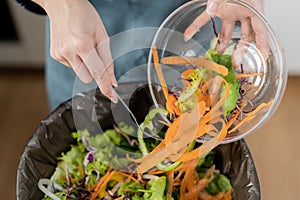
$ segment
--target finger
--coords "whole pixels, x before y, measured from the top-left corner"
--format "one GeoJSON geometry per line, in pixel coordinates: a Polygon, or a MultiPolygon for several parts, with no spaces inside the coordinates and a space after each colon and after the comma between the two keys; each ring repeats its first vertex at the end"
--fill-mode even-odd
{"type": "Polygon", "coordinates": [[[57,50],[53,49],[53,47],[50,47],[50,55],[52,58],[53,59],[66,66],[67,67],[71,68],[71,65],[66,58],[61,55],[57,50]]]}
{"type": "Polygon", "coordinates": [[[112,78],[111,74],[107,72],[107,70],[106,69],[100,81],[99,80],[99,79],[96,80],[97,84],[98,84],[99,88],[103,94],[109,98],[113,103],[117,103],[118,101],[117,95],[116,94],[114,90],[112,79],[112,78]]]}
{"type": "Polygon", "coordinates": [[[251,21],[249,18],[244,18],[246,19],[241,20],[241,32],[242,34],[241,39],[242,41],[246,41],[247,43],[251,43],[254,39],[254,33],[252,28],[251,21]]]}
{"type": "Polygon", "coordinates": [[[187,28],[184,33],[184,40],[187,41],[193,37],[198,30],[210,21],[210,16],[205,12],[204,12],[196,18],[187,28]]]}
{"type": "Polygon", "coordinates": [[[58,58],[58,56],[51,56],[53,59],[64,65],[69,68],[71,68],[71,65],[68,61],[68,60],[62,57],[58,58]]]}
{"type": "Polygon", "coordinates": [[[98,32],[97,30],[96,41],[97,43],[96,50],[104,65],[108,76],[112,80],[110,80],[113,86],[116,87],[118,86],[117,81],[115,77],[114,70],[114,66],[113,59],[111,54],[110,45],[110,39],[108,35],[104,26],[103,22],[100,19],[100,24],[98,32]]]}
{"type": "Polygon", "coordinates": [[[53,22],[52,24],[50,20],[50,30],[49,28],[50,34],[50,56],[55,60],[59,62],[68,67],[70,67],[71,66],[65,58],[60,52],[60,48],[61,49],[59,45],[60,45],[59,40],[59,35],[55,34],[61,32],[57,31],[55,26],[53,26],[53,22]]]}
{"type": "Polygon", "coordinates": [[[253,16],[251,19],[251,23],[253,28],[253,30],[255,34],[256,46],[265,60],[267,59],[270,53],[268,41],[268,34],[265,26],[262,22],[257,16],[253,16]]]}
{"type": "Polygon", "coordinates": [[[96,82],[100,89],[102,93],[114,102],[117,102],[117,97],[115,93],[114,94],[113,86],[110,75],[107,71],[95,48],[94,48],[84,60],[84,62],[86,65],[90,73],[96,82]]]}
{"type": "Polygon", "coordinates": [[[71,64],[66,60],[62,61],[63,60],[59,61],[61,63],[66,66],[66,67],[71,68],[71,64]]]}
{"type": "Polygon", "coordinates": [[[60,56],[68,63],[68,67],[72,68],[73,70],[80,79],[81,81],[85,83],[89,83],[93,81],[93,79],[82,60],[80,58],[77,54],[69,50],[75,48],[71,48],[67,45],[64,45],[64,46],[60,48],[60,56]]]}
{"type": "Polygon", "coordinates": [[[53,41],[54,42],[50,44],[50,54],[51,58],[61,63],[67,67],[71,67],[70,63],[68,61],[62,54],[58,49],[56,44],[52,44],[55,42],[53,41]]]}
{"type": "Polygon", "coordinates": [[[247,50],[250,43],[254,41],[254,34],[249,17],[245,19],[241,20],[241,34],[242,34],[239,42],[234,52],[233,57],[233,64],[235,67],[240,65],[240,64],[242,61],[243,56],[247,50]]]}
{"type": "Polygon", "coordinates": [[[222,5],[222,4],[226,2],[226,0],[209,0],[207,3],[206,13],[210,16],[213,16],[211,17],[215,16],[219,9],[222,5]]]}
{"type": "Polygon", "coordinates": [[[118,86],[117,81],[115,77],[114,70],[114,66],[113,59],[111,53],[110,46],[110,42],[108,38],[107,40],[103,41],[97,45],[96,49],[99,56],[103,62],[104,66],[106,70],[106,72],[111,79],[112,85],[116,87],[118,86]]]}
{"type": "Polygon", "coordinates": [[[221,55],[225,50],[227,46],[231,39],[232,34],[235,24],[235,22],[230,20],[223,20],[221,29],[220,34],[216,48],[221,55]]]}
{"type": "Polygon", "coordinates": [[[87,83],[91,83],[93,81],[93,77],[92,76],[87,68],[87,66],[85,64],[78,55],[73,55],[69,60],[69,64],[70,62],[71,67],[82,82],[87,83]]]}

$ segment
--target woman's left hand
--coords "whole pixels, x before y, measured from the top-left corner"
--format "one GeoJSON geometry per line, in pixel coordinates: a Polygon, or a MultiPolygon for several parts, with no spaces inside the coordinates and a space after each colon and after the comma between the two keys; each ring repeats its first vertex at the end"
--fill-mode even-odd
{"type": "MultiPolygon", "coordinates": [[[[204,12],[195,19],[189,27],[185,30],[184,35],[185,40],[190,40],[200,28],[210,21],[212,17],[218,16],[222,20],[222,24],[221,29],[219,36],[219,41],[216,47],[219,53],[223,53],[231,39],[231,38],[235,24],[238,20],[241,24],[241,28],[242,34],[240,41],[244,41],[238,44],[237,49],[254,41],[256,41],[256,46],[266,60],[269,54],[269,50],[267,34],[265,27],[257,16],[252,12],[246,8],[238,7],[232,4],[226,3],[226,0],[208,0],[206,12],[204,12]]],[[[242,0],[251,6],[263,14],[263,9],[261,0],[242,0]]]]}

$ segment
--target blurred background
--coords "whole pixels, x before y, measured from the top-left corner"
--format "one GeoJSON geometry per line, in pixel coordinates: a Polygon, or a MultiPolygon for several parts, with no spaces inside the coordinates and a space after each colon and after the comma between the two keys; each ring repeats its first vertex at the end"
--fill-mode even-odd
{"type": "MultiPolygon", "coordinates": [[[[21,155],[23,148],[40,122],[49,114],[44,81],[44,25],[45,17],[33,14],[18,6],[14,0],[0,0],[0,124],[0,199],[11,200],[16,199],[15,193],[16,177],[19,156],[21,155]]],[[[300,133],[298,125],[300,125],[300,108],[299,104],[300,94],[300,66],[298,55],[300,51],[300,42],[299,38],[300,26],[294,25],[296,19],[300,19],[300,2],[289,0],[284,1],[264,1],[265,14],[275,32],[286,55],[286,62],[289,73],[289,77],[285,94],[282,102],[274,116],[260,129],[246,138],[247,142],[252,154],[258,173],[261,186],[262,200],[300,199],[300,194],[298,190],[300,186],[300,161],[298,153],[300,153],[300,133]],[[284,14],[281,8],[286,8],[284,14]]]]}

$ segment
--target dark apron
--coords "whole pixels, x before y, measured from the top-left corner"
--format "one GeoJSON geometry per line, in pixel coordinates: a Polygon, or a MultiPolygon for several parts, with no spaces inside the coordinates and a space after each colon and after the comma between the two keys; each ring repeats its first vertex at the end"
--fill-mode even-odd
{"type": "MultiPolygon", "coordinates": [[[[189,1],[190,0],[91,0],[91,2],[98,12],[111,39],[111,52],[113,57],[116,77],[119,82],[123,82],[138,81],[142,80],[146,81],[146,70],[140,68],[131,72],[132,69],[137,69],[136,66],[146,65],[147,63],[149,52],[153,38],[157,29],[161,24],[176,8],[189,1]],[[157,27],[155,28],[146,28],[144,27],[157,27]]],[[[46,34],[46,83],[50,106],[52,110],[61,103],[74,96],[74,84],[77,79],[75,73],[70,69],[64,66],[50,57],[49,48],[50,50],[49,31],[49,20],[47,19],[46,25],[47,29],[46,34]]]]}
{"type": "Polygon", "coordinates": [[[92,0],[91,2],[99,13],[108,33],[111,38],[111,49],[115,66],[115,75],[118,80],[124,73],[133,68],[147,63],[149,50],[156,29],[150,29],[146,28],[142,31],[141,28],[148,27],[159,27],[164,20],[177,8],[190,0],[92,0]],[[128,30],[132,31],[127,34],[123,32],[128,30]]]}

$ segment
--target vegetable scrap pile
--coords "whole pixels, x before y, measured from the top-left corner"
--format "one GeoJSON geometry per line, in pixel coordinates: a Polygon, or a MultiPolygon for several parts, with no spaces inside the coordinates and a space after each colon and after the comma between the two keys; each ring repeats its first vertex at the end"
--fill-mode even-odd
{"type": "Polygon", "coordinates": [[[230,55],[218,54],[217,50],[208,50],[206,55],[197,58],[177,56],[164,57],[159,60],[157,49],[153,46],[152,51],[154,64],[162,89],[164,97],[166,101],[165,105],[166,111],[160,114],[170,117],[171,123],[164,122],[168,128],[164,138],[157,147],[153,149],[150,153],[144,151],[144,157],[137,160],[138,164],[137,171],[142,173],[150,169],[154,166],[158,166],[166,160],[175,164],[192,160],[202,156],[206,154],[221,142],[228,135],[234,132],[243,124],[254,118],[262,109],[270,107],[273,101],[267,103],[263,103],[256,107],[252,106],[252,102],[245,97],[247,92],[242,87],[247,84],[247,78],[255,76],[260,76],[263,74],[236,74],[232,64],[230,55]],[[160,63],[167,65],[181,65],[190,67],[182,72],[181,77],[182,87],[174,87],[172,91],[168,89],[160,63]],[[197,147],[190,148],[193,141],[197,141],[203,144],[197,147]],[[251,105],[251,110],[244,110],[249,105],[251,105]]]}
{"type": "Polygon", "coordinates": [[[246,92],[243,86],[247,85],[247,78],[262,75],[260,74],[244,74],[242,69],[240,74],[236,74],[231,62],[231,55],[220,55],[217,51],[208,50],[206,55],[197,58],[177,56],[159,58],[157,50],[154,46],[152,49],[154,64],[162,89],[165,100],[165,108],[158,107],[151,109],[137,131],[125,124],[119,124],[103,133],[92,136],[86,131],[79,131],[72,134],[78,143],[71,145],[70,151],[62,155],[55,172],[51,180],[41,179],[39,183],[40,189],[48,195],[43,200],[52,199],[89,199],[93,200],[100,199],[120,199],[131,200],[151,199],[155,200],[208,199],[232,199],[232,187],[229,179],[215,168],[212,150],[228,135],[232,134],[243,124],[254,118],[261,110],[266,109],[272,105],[272,101],[254,107],[246,97],[246,92]],[[175,86],[169,91],[160,65],[181,65],[186,67],[178,81],[180,86],[175,86]],[[161,137],[161,142],[150,137],[145,137],[145,133],[161,137]]]}
{"type": "MultiPolygon", "coordinates": [[[[128,137],[123,135],[127,131],[131,132],[133,128],[121,123],[121,128],[109,129],[102,134],[92,135],[86,130],[74,132],[72,135],[76,140],[76,144],[71,145],[71,149],[62,155],[52,179],[48,181],[48,187],[42,185],[47,183],[46,179],[41,179],[38,187],[48,195],[42,200],[61,199],[65,200],[70,199],[85,200],[89,199],[93,200],[98,199],[153,200],[176,199],[231,199],[232,187],[229,179],[224,175],[215,169],[214,160],[215,153],[211,152],[204,157],[191,160],[173,168],[169,168],[168,171],[163,171],[156,168],[146,173],[140,174],[134,172],[134,165],[127,165],[127,169],[119,170],[111,168],[111,163],[117,164],[124,159],[119,157],[112,153],[112,144],[122,148],[129,148],[133,151],[139,151],[138,143],[134,142],[134,138],[129,140],[133,143],[128,143],[128,137]]],[[[158,143],[152,139],[145,139],[147,142],[147,148],[151,149],[158,143]]]]}

